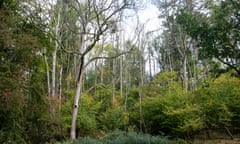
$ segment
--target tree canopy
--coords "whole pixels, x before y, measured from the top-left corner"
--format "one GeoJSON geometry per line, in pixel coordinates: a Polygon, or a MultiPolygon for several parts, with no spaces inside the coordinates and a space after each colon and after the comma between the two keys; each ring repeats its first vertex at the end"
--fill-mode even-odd
{"type": "Polygon", "coordinates": [[[158,143],[193,143],[200,138],[200,143],[204,140],[222,138],[231,138],[233,143],[238,138],[240,122],[240,68],[239,64],[240,52],[240,4],[239,0],[204,1],[198,2],[191,0],[178,0],[170,1],[152,0],[152,4],[159,10],[159,27],[152,31],[148,31],[147,24],[141,23],[139,13],[145,6],[144,1],[106,0],[59,0],[55,1],[41,0],[5,0],[0,2],[0,143],[88,143],[110,144],[115,143],[158,143]],[[131,28],[130,24],[136,24],[131,28]]]}

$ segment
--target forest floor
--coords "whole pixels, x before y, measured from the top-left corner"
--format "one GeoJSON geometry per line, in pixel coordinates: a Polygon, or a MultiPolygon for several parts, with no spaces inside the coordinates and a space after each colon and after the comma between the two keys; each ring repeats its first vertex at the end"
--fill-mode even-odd
{"type": "Polygon", "coordinates": [[[193,144],[240,144],[240,140],[238,139],[228,140],[230,139],[215,139],[213,140],[195,140],[194,139],[193,144]]]}
{"type": "Polygon", "coordinates": [[[222,132],[218,132],[214,131],[215,132],[211,132],[211,139],[209,139],[205,136],[207,135],[199,135],[193,140],[193,144],[240,144],[240,137],[239,133],[238,135],[233,135],[233,138],[235,139],[231,139],[231,138],[228,134],[221,131],[222,132]]]}

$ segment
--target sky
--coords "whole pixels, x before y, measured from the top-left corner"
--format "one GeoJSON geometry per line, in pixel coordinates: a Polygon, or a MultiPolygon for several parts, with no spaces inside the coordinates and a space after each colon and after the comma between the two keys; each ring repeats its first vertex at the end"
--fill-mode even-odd
{"type": "Polygon", "coordinates": [[[145,8],[143,10],[139,11],[139,19],[141,23],[145,23],[146,32],[147,31],[151,31],[155,30],[160,27],[160,22],[158,16],[158,12],[159,14],[157,7],[149,2],[147,2],[145,8]]]}
{"type": "MultiPolygon", "coordinates": [[[[143,6],[145,6],[140,10],[137,12],[139,20],[141,26],[140,27],[144,25],[143,35],[147,33],[147,32],[159,30],[161,27],[161,22],[159,18],[159,12],[156,6],[152,4],[148,1],[150,0],[146,0],[146,1],[143,6]]],[[[130,17],[127,21],[126,19],[126,24],[124,27],[124,34],[125,40],[133,40],[135,37],[136,39],[136,33],[134,33],[134,31],[137,26],[137,17],[135,12],[133,15],[133,17],[130,17]]],[[[157,65],[153,65],[153,62],[155,60],[151,60],[151,62],[152,64],[150,65],[147,54],[146,56],[145,54],[146,66],[146,72],[149,73],[151,68],[152,75],[153,74],[155,74],[159,72],[159,69],[157,65]]],[[[135,43],[133,41],[131,42],[135,43]]]]}
{"type": "Polygon", "coordinates": [[[136,15],[136,13],[132,11],[128,11],[126,12],[127,14],[125,15],[130,15],[125,21],[123,25],[124,25],[123,28],[125,39],[126,40],[130,40],[134,39],[135,36],[136,38],[136,33],[134,33],[136,29],[136,27],[139,27],[141,29],[144,25],[144,32],[146,33],[149,31],[154,31],[160,28],[161,24],[159,19],[158,16],[159,12],[156,6],[152,4],[151,3],[149,0],[143,0],[145,1],[141,9],[139,10],[138,11],[136,15]],[[139,21],[137,20],[138,18],[139,20],[139,21]]]}
{"type": "MultiPolygon", "coordinates": [[[[159,35],[159,29],[161,29],[161,20],[159,18],[159,12],[156,6],[152,4],[149,2],[147,2],[146,8],[143,10],[139,12],[139,18],[141,22],[141,23],[145,23],[145,32],[156,32],[157,29],[159,35]]],[[[154,65],[154,63],[155,59],[151,59],[151,66],[148,58],[146,55],[145,59],[146,61],[146,65],[145,69],[148,74],[150,74],[150,68],[153,75],[159,72],[159,70],[158,65],[154,65]]],[[[155,33],[151,33],[152,35],[155,33]]],[[[157,64],[156,61],[155,64],[157,64]]]]}

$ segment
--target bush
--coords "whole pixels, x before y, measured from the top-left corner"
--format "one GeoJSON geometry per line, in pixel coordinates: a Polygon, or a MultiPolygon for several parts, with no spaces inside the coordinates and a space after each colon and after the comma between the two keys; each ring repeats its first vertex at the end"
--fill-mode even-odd
{"type": "MultiPolygon", "coordinates": [[[[176,143],[176,142],[169,140],[165,137],[156,136],[152,136],[147,134],[138,134],[134,132],[128,133],[120,131],[114,131],[114,132],[108,135],[108,136],[101,140],[98,140],[94,138],[88,137],[82,137],[76,140],[75,144],[172,144],[176,143]]],[[[65,142],[61,144],[67,144],[70,142],[65,142]]]]}
{"type": "MultiPolygon", "coordinates": [[[[143,104],[143,113],[145,122],[149,132],[153,134],[157,134],[161,133],[175,137],[190,138],[193,134],[198,132],[204,129],[219,128],[223,128],[225,126],[229,126],[231,125],[237,127],[240,125],[239,121],[240,99],[240,80],[228,74],[224,74],[216,79],[210,79],[205,87],[200,88],[193,92],[188,92],[184,91],[178,83],[173,81],[169,81],[165,82],[166,80],[163,81],[157,86],[160,92],[156,95],[151,95],[151,93],[146,93],[149,95],[146,95],[143,104]]],[[[159,83],[159,79],[155,79],[155,83],[159,83]]]]}
{"type": "Polygon", "coordinates": [[[127,133],[127,134],[123,132],[114,132],[105,139],[104,144],[170,144],[174,142],[172,142],[166,138],[157,136],[153,136],[146,134],[138,134],[134,132],[127,133]]]}
{"type": "Polygon", "coordinates": [[[87,136],[88,137],[82,137],[78,139],[75,143],[78,144],[103,144],[101,141],[87,136]]]}

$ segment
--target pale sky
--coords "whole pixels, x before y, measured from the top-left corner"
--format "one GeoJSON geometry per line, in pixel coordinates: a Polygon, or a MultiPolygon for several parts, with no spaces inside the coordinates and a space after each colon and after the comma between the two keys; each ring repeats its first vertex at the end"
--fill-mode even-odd
{"type": "MultiPolygon", "coordinates": [[[[141,23],[145,23],[145,32],[156,32],[157,29],[158,31],[157,33],[161,32],[158,30],[160,29],[162,24],[161,23],[160,19],[158,18],[159,12],[156,6],[148,2],[145,9],[139,12],[139,18],[141,22],[141,23]]],[[[145,62],[146,66],[145,68],[146,72],[150,74],[150,68],[153,75],[160,71],[159,70],[158,65],[154,65],[154,63],[156,64],[158,63],[154,62],[155,60],[156,59],[151,59],[149,62],[148,56],[145,56],[146,64],[145,62]],[[151,64],[150,66],[150,62],[151,60],[151,64]]],[[[149,34],[151,35],[151,36],[155,34],[153,33],[149,34]]]]}
{"type": "MultiPolygon", "coordinates": [[[[156,6],[150,3],[149,0],[148,1],[146,0],[144,4],[142,5],[145,7],[138,11],[138,15],[140,26],[140,30],[144,24],[143,35],[147,34],[147,32],[159,30],[161,27],[161,22],[159,18],[158,19],[159,12],[156,6]]],[[[128,18],[125,22],[123,28],[124,26],[124,39],[126,40],[136,40],[136,33],[134,33],[134,31],[136,28],[138,23],[137,22],[137,18],[136,13],[133,13],[133,16],[128,18]]],[[[146,72],[149,73],[151,69],[153,75],[160,71],[159,70],[157,65],[153,65],[154,61],[153,63],[154,60],[151,60],[151,67],[150,69],[150,65],[147,54],[146,56],[145,54],[146,66],[146,72]]],[[[129,13],[132,13],[131,10],[129,13]]],[[[146,48],[145,52],[147,50],[146,48]]],[[[151,34],[153,34],[152,32],[151,34]]],[[[147,40],[146,38],[145,40],[147,40]]],[[[133,42],[135,41],[131,41],[133,42]]]]}
{"type": "Polygon", "coordinates": [[[146,23],[145,26],[146,31],[151,31],[155,30],[160,27],[160,21],[158,17],[158,12],[159,14],[157,7],[152,4],[149,2],[145,3],[147,4],[145,8],[144,9],[144,10],[139,11],[139,18],[141,22],[142,23],[146,23]]]}
{"type": "Polygon", "coordinates": [[[153,31],[160,28],[161,26],[160,19],[159,21],[158,15],[159,13],[157,7],[150,3],[149,0],[146,0],[143,5],[143,8],[139,10],[138,11],[136,16],[136,14],[135,12],[129,11],[126,12],[128,16],[128,14],[132,15],[126,19],[123,25],[124,30],[123,28],[125,39],[125,40],[130,39],[130,40],[137,36],[136,35],[134,32],[137,26],[139,26],[141,27],[140,30],[144,24],[144,31],[145,33],[149,31],[153,31]],[[139,19],[139,23],[138,24],[137,18],[137,14],[139,19]]]}

